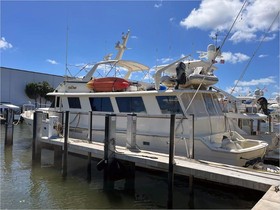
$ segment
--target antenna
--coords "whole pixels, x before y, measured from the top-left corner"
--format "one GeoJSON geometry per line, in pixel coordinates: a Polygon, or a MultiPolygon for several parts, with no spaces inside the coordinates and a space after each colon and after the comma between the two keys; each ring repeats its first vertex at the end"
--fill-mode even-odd
{"type": "Polygon", "coordinates": [[[122,40],[123,40],[122,45],[119,41],[117,42],[115,47],[118,51],[118,52],[115,59],[117,60],[121,60],[124,52],[127,49],[126,46],[130,32],[130,30],[128,30],[128,32],[124,35],[123,33],[122,40]]]}

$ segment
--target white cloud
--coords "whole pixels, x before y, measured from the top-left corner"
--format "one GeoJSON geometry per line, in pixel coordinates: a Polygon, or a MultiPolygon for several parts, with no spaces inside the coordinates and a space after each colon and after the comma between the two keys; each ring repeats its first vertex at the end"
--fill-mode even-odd
{"type": "Polygon", "coordinates": [[[174,22],[176,20],[174,19],[176,18],[173,17],[169,18],[170,23],[171,22],[174,22]]]}
{"type": "Polygon", "coordinates": [[[234,63],[232,64],[243,62],[249,59],[250,59],[250,57],[244,54],[240,53],[224,52],[222,54],[223,59],[227,62],[232,63],[234,63]]]}
{"type": "Polygon", "coordinates": [[[233,91],[233,87],[227,87],[225,91],[231,94],[238,95],[246,95],[244,96],[249,95],[252,93],[252,89],[249,87],[240,87],[238,86],[234,88],[234,89],[233,91]]]}
{"type": "Polygon", "coordinates": [[[132,38],[130,39],[138,39],[138,37],[134,35],[130,37],[132,38]]]}
{"type": "Polygon", "coordinates": [[[265,54],[262,54],[257,57],[262,58],[269,56],[265,54]]]}
{"type": "Polygon", "coordinates": [[[59,63],[58,62],[54,60],[49,59],[45,60],[51,64],[55,65],[59,63]]]}
{"type": "Polygon", "coordinates": [[[1,36],[0,43],[0,49],[1,49],[5,50],[13,47],[12,44],[8,43],[3,36],[2,38],[1,36]]]}
{"type": "Polygon", "coordinates": [[[156,60],[162,64],[165,64],[170,62],[174,60],[171,58],[160,58],[162,59],[158,59],[156,60]]]}
{"type": "MultiPolygon", "coordinates": [[[[193,9],[189,15],[184,19],[180,23],[180,25],[188,29],[191,28],[197,28],[205,30],[211,30],[215,32],[220,31],[218,32],[226,33],[230,28],[236,17],[243,5],[243,1],[239,0],[202,0],[202,1],[198,9],[193,9]]],[[[259,40],[258,32],[263,33],[267,31],[275,18],[279,10],[279,0],[249,0],[241,14],[238,18],[232,30],[232,34],[229,40],[236,43],[243,41],[248,41],[259,40]]],[[[276,20],[275,22],[270,31],[270,32],[274,32],[279,30],[279,26],[276,20]]],[[[265,41],[272,40],[277,36],[274,34],[266,38],[265,41]]]]}
{"type": "Polygon", "coordinates": [[[268,85],[276,83],[275,78],[274,76],[270,76],[266,78],[254,79],[250,80],[252,81],[239,81],[239,82],[236,80],[235,79],[234,84],[237,84],[237,81],[238,83],[238,86],[253,86],[264,85],[268,85]]]}
{"type": "Polygon", "coordinates": [[[162,5],[162,0],[160,0],[159,3],[155,4],[154,7],[156,8],[160,8],[162,5]]]}

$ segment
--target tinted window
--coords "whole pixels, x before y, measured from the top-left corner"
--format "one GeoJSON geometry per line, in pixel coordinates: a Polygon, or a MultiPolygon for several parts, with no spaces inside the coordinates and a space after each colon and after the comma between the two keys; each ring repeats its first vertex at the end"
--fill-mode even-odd
{"type": "Polygon", "coordinates": [[[142,97],[116,97],[117,104],[120,112],[134,112],[138,113],[141,112],[145,112],[146,114],[146,110],[143,101],[142,97]]]}
{"type": "Polygon", "coordinates": [[[89,98],[89,100],[91,107],[92,111],[100,111],[109,112],[113,112],[113,110],[111,102],[109,97],[98,97],[96,98],[89,98]]]}
{"type": "Polygon", "coordinates": [[[177,97],[175,96],[157,96],[156,98],[162,113],[165,114],[172,113],[177,114],[181,114],[183,113],[181,108],[177,97]]]}
{"type": "Polygon", "coordinates": [[[208,112],[210,116],[216,115],[217,114],[213,103],[212,98],[210,94],[203,94],[203,96],[206,106],[208,112]]]}
{"type": "Polygon", "coordinates": [[[80,101],[78,97],[68,97],[69,108],[81,108],[81,106],[80,101]]]}

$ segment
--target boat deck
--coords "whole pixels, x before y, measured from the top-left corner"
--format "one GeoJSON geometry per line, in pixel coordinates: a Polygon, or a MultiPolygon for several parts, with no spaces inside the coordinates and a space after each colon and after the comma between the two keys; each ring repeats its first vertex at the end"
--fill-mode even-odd
{"type": "MultiPolygon", "coordinates": [[[[192,175],[197,178],[216,182],[226,184],[243,187],[266,192],[271,186],[280,186],[280,174],[263,171],[258,171],[251,168],[238,167],[236,166],[222,164],[206,161],[202,161],[175,156],[174,174],[177,174],[187,176],[192,175]]],[[[168,171],[169,157],[167,154],[153,152],[141,150],[130,150],[125,147],[116,146],[115,157],[117,159],[133,162],[138,166],[161,171],[168,171]]],[[[69,138],[68,141],[68,151],[79,154],[86,154],[90,151],[93,157],[103,159],[104,155],[104,144],[95,142],[89,143],[88,141],[79,139],[69,138]]],[[[49,139],[45,137],[41,137],[41,142],[55,145],[64,146],[64,138],[57,138],[49,139]]],[[[280,205],[280,199],[279,201],[279,207],[280,205]]]]}

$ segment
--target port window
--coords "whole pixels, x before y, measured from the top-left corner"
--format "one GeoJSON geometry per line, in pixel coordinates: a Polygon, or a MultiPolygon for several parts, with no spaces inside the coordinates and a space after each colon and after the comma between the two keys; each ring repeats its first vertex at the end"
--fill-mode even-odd
{"type": "Polygon", "coordinates": [[[80,109],[81,107],[80,101],[79,97],[68,97],[68,101],[69,107],[70,108],[80,109]]]}
{"type": "Polygon", "coordinates": [[[89,98],[89,101],[91,106],[91,110],[94,111],[109,112],[113,112],[113,108],[109,97],[98,97],[94,98],[93,97],[89,98]]]}
{"type": "Polygon", "coordinates": [[[146,111],[142,97],[116,97],[116,101],[120,112],[127,112],[131,113],[131,112],[135,113],[139,113],[142,112],[146,113],[146,111]]]}
{"type": "Polygon", "coordinates": [[[157,96],[156,98],[162,113],[163,114],[183,114],[182,110],[177,97],[175,96],[157,96]]]}

